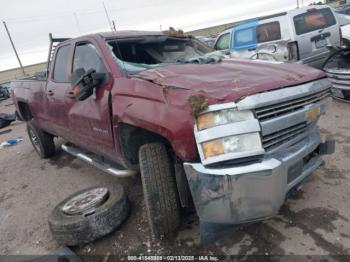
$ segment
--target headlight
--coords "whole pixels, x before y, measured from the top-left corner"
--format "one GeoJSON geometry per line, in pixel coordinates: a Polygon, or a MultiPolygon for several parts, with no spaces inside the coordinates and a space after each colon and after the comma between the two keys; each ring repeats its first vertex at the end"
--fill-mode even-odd
{"type": "Polygon", "coordinates": [[[261,142],[260,138],[259,133],[251,133],[247,134],[243,134],[227,137],[222,138],[206,142],[205,141],[202,145],[204,157],[207,158],[216,156],[224,154],[235,153],[256,152],[260,150],[261,152],[261,142]]]}
{"type": "Polygon", "coordinates": [[[235,109],[224,109],[226,110],[215,111],[202,114],[197,117],[197,122],[196,120],[198,130],[203,130],[212,127],[226,124],[231,123],[239,122],[251,119],[255,118],[254,117],[252,112],[247,110],[245,111],[238,111],[235,109]]]}
{"type": "Polygon", "coordinates": [[[259,121],[254,116],[253,112],[249,110],[237,110],[231,103],[209,106],[208,111],[200,115],[196,119],[196,125],[194,131],[198,149],[202,163],[205,165],[229,160],[261,155],[265,153],[260,136],[261,128],[259,121]]]}

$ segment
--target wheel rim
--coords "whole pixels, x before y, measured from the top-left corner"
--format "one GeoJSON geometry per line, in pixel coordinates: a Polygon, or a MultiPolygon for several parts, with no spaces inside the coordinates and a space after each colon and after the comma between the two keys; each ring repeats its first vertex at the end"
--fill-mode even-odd
{"type": "Polygon", "coordinates": [[[93,213],[97,207],[101,206],[104,202],[105,203],[108,198],[108,189],[103,187],[99,187],[101,188],[95,188],[78,195],[69,200],[68,202],[63,205],[62,210],[65,214],[70,215],[81,215],[81,214],[85,215],[93,213]]]}
{"type": "Polygon", "coordinates": [[[41,151],[40,146],[39,139],[38,137],[32,129],[29,130],[30,136],[30,138],[36,150],[39,152],[41,151]]]}

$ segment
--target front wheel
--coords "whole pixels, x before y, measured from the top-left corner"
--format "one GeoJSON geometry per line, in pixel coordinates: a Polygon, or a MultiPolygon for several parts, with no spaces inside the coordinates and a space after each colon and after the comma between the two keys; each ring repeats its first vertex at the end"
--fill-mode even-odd
{"type": "Polygon", "coordinates": [[[47,158],[52,157],[55,153],[55,146],[54,142],[53,137],[52,135],[45,132],[36,126],[33,122],[34,121],[31,121],[27,122],[27,132],[30,140],[35,150],[39,155],[42,158],[47,158]]]}
{"type": "Polygon", "coordinates": [[[144,144],[139,151],[139,160],[145,201],[148,217],[150,227],[153,234],[156,238],[167,238],[175,233],[180,223],[180,208],[173,166],[172,165],[165,146],[160,143],[144,144]]]}

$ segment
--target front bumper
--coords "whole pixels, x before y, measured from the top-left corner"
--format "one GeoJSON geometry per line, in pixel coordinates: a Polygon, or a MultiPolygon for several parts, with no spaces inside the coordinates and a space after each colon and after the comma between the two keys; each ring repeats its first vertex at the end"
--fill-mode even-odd
{"type": "Polygon", "coordinates": [[[200,163],[183,163],[197,212],[201,222],[206,222],[224,224],[240,224],[264,219],[272,216],[276,214],[284,202],[289,191],[296,187],[318,167],[322,162],[321,155],[333,153],[334,149],[334,141],[329,141],[323,144],[318,130],[314,129],[307,137],[292,146],[278,152],[265,158],[261,162],[227,168],[207,168],[200,163]]]}

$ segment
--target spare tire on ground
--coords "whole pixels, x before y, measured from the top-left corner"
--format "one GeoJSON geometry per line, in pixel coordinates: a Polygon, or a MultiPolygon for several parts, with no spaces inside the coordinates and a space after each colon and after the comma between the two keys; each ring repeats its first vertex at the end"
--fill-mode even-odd
{"type": "Polygon", "coordinates": [[[73,246],[84,243],[90,242],[108,234],[118,228],[127,217],[129,210],[129,204],[127,196],[123,188],[120,184],[107,187],[93,187],[82,190],[68,197],[56,206],[49,217],[49,226],[52,233],[57,242],[62,245],[73,246]]]}

